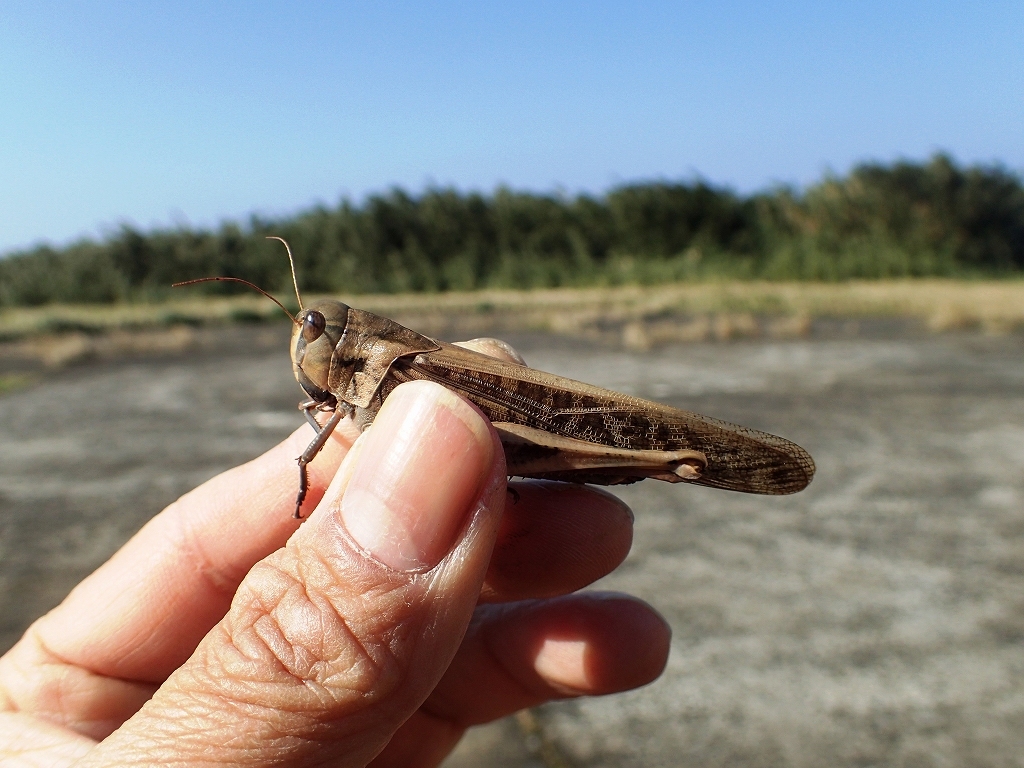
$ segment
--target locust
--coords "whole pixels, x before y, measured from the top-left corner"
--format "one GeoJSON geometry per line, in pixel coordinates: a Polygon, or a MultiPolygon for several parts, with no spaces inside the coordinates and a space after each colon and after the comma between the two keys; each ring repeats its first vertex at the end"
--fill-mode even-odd
{"type": "Polygon", "coordinates": [[[757,494],[782,495],[795,493],[807,487],[815,472],[814,460],[802,447],[782,437],[533,369],[422,335],[387,318],[326,298],[302,307],[291,250],[282,238],[270,237],[285,243],[300,313],[292,315],[277,299],[248,281],[227,277],[211,277],[174,284],[186,285],[213,280],[240,282],[267,296],[289,315],[295,327],[290,338],[293,374],[308,398],[298,405],[317,435],[298,459],[299,483],[294,516],[299,519],[308,488],[307,465],[314,459],[343,418],[350,417],[364,430],[370,425],[388,395],[401,383],[418,380],[432,381],[457,392],[478,407],[492,423],[504,448],[508,476],[616,486],[651,479],[757,494]],[[318,411],[331,414],[323,425],[315,418],[318,411]]]}

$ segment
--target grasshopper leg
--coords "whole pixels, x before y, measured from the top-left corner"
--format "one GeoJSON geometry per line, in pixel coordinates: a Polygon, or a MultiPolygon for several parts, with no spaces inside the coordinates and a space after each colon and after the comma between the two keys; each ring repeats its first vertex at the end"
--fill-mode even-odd
{"type": "Polygon", "coordinates": [[[302,411],[307,421],[313,428],[318,435],[321,429],[319,424],[315,419],[313,412],[317,410],[319,405],[315,400],[309,399],[300,403],[298,407],[300,411],[302,411]]]}
{"type": "Polygon", "coordinates": [[[299,473],[299,489],[297,497],[294,518],[301,519],[300,510],[308,489],[308,480],[307,465],[320,451],[338,424],[348,413],[350,409],[341,405],[337,408],[322,428],[311,414],[317,404],[313,401],[307,401],[300,405],[307,419],[317,432],[316,436],[298,459],[299,473]]]}

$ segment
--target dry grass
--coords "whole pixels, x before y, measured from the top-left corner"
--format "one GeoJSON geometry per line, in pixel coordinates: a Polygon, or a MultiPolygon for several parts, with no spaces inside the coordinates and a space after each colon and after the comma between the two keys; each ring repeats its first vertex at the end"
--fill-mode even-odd
{"type": "Polygon", "coordinates": [[[644,347],[665,343],[756,336],[779,338],[807,336],[814,318],[903,318],[916,321],[932,331],[978,329],[988,333],[1006,333],[1024,327],[1024,281],[996,281],[909,280],[836,283],[717,282],[678,284],[652,288],[631,287],[532,291],[489,291],[435,295],[363,296],[349,299],[356,306],[386,315],[421,331],[459,336],[508,330],[539,330],[575,336],[613,336],[629,347],[644,347]]]}
{"type": "Polygon", "coordinates": [[[280,312],[273,304],[258,296],[239,296],[227,298],[195,298],[150,304],[146,303],[107,305],[50,305],[28,308],[13,308],[0,311],[0,338],[15,339],[33,335],[76,332],[93,333],[107,332],[115,329],[132,330],[181,325],[195,325],[236,320],[250,320],[267,319],[280,312]]]}
{"type": "MultiPolygon", "coordinates": [[[[934,332],[975,328],[990,333],[1005,333],[1024,327],[1024,281],[958,281],[933,279],[836,283],[718,282],[675,284],[658,287],[632,287],[522,291],[499,290],[462,293],[341,296],[348,304],[389,316],[405,325],[435,336],[462,337],[520,331],[541,331],[617,342],[636,349],[667,343],[758,336],[779,338],[807,336],[815,318],[895,317],[913,319],[934,332]]],[[[48,365],[59,365],[86,355],[151,350],[171,350],[189,346],[188,327],[233,322],[271,321],[281,317],[279,309],[257,295],[226,298],[190,298],[158,304],[131,304],[111,306],[54,306],[6,310],[0,314],[0,338],[8,340],[0,354],[34,357],[48,365]]]]}

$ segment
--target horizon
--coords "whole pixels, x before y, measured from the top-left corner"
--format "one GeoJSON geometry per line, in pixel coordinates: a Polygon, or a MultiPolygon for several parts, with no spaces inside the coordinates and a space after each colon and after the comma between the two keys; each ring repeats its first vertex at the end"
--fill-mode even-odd
{"type": "Polygon", "coordinates": [[[1024,166],[1024,48],[1017,42],[1024,25],[1024,5],[903,2],[826,7],[803,0],[784,4],[728,3],[709,9],[695,3],[572,3],[492,8],[465,3],[299,6],[270,2],[255,4],[146,3],[117,8],[77,3],[39,9],[30,3],[7,4],[0,14],[0,96],[5,104],[0,130],[0,254],[101,237],[125,223],[145,231],[183,226],[207,229],[257,216],[279,218],[400,188],[417,195],[434,187],[488,195],[503,186],[522,193],[598,196],[626,183],[701,181],[745,195],[785,186],[802,190],[831,173],[844,177],[858,163],[924,162],[943,151],[961,165],[1000,165],[1018,176],[1024,166]]]}

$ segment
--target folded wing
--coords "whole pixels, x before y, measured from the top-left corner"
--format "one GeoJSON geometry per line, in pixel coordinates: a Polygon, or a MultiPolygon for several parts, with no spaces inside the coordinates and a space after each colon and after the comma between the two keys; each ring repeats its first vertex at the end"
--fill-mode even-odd
{"type": "Polygon", "coordinates": [[[540,429],[572,439],[629,450],[646,451],[698,451],[706,457],[707,466],[693,482],[712,487],[751,493],[778,495],[794,493],[808,486],[816,467],[807,451],[784,438],[590,385],[499,360],[458,347],[439,342],[440,350],[399,360],[393,372],[395,386],[400,380],[429,379],[460,391],[476,404],[490,420],[540,429]]]}

